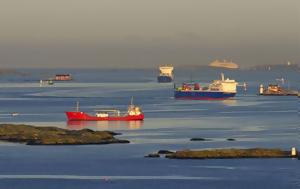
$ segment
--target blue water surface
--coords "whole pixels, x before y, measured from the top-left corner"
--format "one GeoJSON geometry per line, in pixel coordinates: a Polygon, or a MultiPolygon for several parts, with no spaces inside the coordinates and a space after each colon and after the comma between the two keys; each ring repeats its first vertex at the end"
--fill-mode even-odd
{"type": "Polygon", "coordinates": [[[271,71],[221,70],[175,70],[175,82],[178,86],[181,82],[193,80],[207,83],[218,78],[221,72],[241,83],[246,82],[248,86],[246,92],[241,86],[237,96],[233,99],[222,101],[199,101],[177,100],[173,98],[173,83],[160,84],[156,82],[157,70],[85,70],[67,69],[63,70],[47,69],[24,69],[15,74],[2,75],[0,79],[0,123],[22,123],[40,126],[54,126],[70,129],[77,129],[88,128],[95,130],[110,130],[122,133],[118,138],[130,140],[130,144],[95,145],[73,146],[31,146],[4,142],[0,142],[0,188],[7,189],[44,189],[68,188],[72,189],[93,188],[214,188],[231,188],[235,189],[246,188],[300,188],[299,159],[268,159],[192,160],[170,160],[163,157],[156,159],[144,158],[144,155],[163,149],[173,150],[192,149],[235,148],[252,148],[256,147],[277,148],[288,150],[292,147],[300,147],[298,142],[299,122],[298,111],[299,107],[298,98],[294,97],[271,97],[257,96],[258,86],[262,84],[276,83],[278,78],[286,78],[284,85],[287,88],[299,89],[300,79],[300,73],[292,70],[271,71]],[[145,114],[145,121],[119,122],[67,122],[64,112],[75,109],[76,102],[79,101],[81,110],[92,113],[94,109],[111,108],[126,109],[132,95],[134,98],[134,103],[141,106],[145,114]],[[52,86],[40,86],[39,80],[50,77],[58,73],[71,73],[74,78],[72,82],[57,82],[52,86]],[[194,137],[198,137],[212,139],[208,141],[189,141],[194,137]],[[18,112],[19,116],[12,116],[11,112],[18,112]],[[227,141],[232,137],[236,141],[227,141]]]}

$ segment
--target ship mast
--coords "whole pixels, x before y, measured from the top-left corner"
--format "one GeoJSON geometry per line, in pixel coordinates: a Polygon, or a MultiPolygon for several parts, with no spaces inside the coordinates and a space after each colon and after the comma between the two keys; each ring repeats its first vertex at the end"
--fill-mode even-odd
{"type": "Polygon", "coordinates": [[[224,81],[225,79],[224,73],[221,73],[221,80],[224,81]]]}
{"type": "Polygon", "coordinates": [[[77,101],[76,104],[76,111],[79,112],[79,101],[77,101]]]}
{"type": "Polygon", "coordinates": [[[130,104],[132,107],[133,103],[133,96],[131,98],[131,102],[130,104]]]}

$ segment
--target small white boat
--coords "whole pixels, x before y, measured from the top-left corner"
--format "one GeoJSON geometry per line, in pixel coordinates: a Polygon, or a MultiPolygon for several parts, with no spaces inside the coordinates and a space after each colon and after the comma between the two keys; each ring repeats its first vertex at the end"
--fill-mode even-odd
{"type": "Polygon", "coordinates": [[[19,113],[17,112],[13,112],[10,114],[14,117],[19,115],[19,113]]]}
{"type": "Polygon", "coordinates": [[[54,83],[52,79],[47,79],[49,80],[40,80],[40,86],[49,85],[53,85],[54,83]]]}

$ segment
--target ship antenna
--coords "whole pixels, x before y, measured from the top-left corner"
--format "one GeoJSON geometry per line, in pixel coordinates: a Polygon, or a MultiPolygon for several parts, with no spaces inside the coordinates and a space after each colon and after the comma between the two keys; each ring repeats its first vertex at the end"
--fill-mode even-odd
{"type": "Polygon", "coordinates": [[[131,105],[133,105],[133,95],[131,98],[131,105]]]}
{"type": "Polygon", "coordinates": [[[243,85],[244,89],[245,94],[247,90],[247,83],[245,81],[243,85]]]}
{"type": "Polygon", "coordinates": [[[79,112],[79,101],[77,101],[76,104],[76,111],[79,112]]]}
{"type": "Polygon", "coordinates": [[[223,82],[225,80],[224,73],[221,73],[221,78],[223,82]]]}
{"type": "Polygon", "coordinates": [[[193,83],[193,75],[191,73],[190,78],[190,83],[193,83]]]}

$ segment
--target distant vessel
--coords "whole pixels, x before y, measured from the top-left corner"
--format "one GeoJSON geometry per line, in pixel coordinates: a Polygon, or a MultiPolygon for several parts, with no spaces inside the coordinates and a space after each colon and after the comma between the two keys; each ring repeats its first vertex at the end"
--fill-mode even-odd
{"type": "Polygon", "coordinates": [[[235,96],[237,92],[237,87],[238,83],[234,80],[229,79],[229,78],[225,79],[223,72],[221,75],[221,80],[215,80],[210,84],[207,86],[202,86],[198,83],[183,83],[182,86],[175,89],[174,96],[177,99],[183,99],[202,100],[222,100],[230,98],[235,96]]]}
{"type": "Polygon", "coordinates": [[[19,115],[19,113],[17,112],[12,112],[11,115],[12,116],[14,117],[19,115]]]}
{"type": "Polygon", "coordinates": [[[40,86],[49,85],[53,85],[54,83],[52,79],[48,79],[46,80],[40,80],[40,86]]]}
{"type": "Polygon", "coordinates": [[[131,104],[128,107],[127,112],[123,113],[120,112],[120,110],[113,109],[109,110],[96,110],[96,111],[95,115],[90,115],[84,112],[80,111],[79,110],[79,103],[77,103],[77,109],[76,111],[66,112],[66,114],[68,121],[127,121],[142,120],[144,119],[144,115],[140,107],[133,105],[133,100],[131,100],[131,104]]]}
{"type": "Polygon", "coordinates": [[[165,66],[160,66],[159,68],[160,72],[159,76],[157,78],[158,82],[161,83],[168,83],[173,81],[173,73],[174,67],[170,65],[163,65],[165,66]]]}
{"type": "Polygon", "coordinates": [[[263,85],[261,83],[259,90],[259,94],[265,96],[298,96],[299,92],[294,90],[285,89],[282,87],[281,87],[277,84],[271,84],[265,89],[263,85]]]}
{"type": "Polygon", "coordinates": [[[73,79],[71,75],[72,74],[56,74],[54,80],[57,81],[69,81],[73,79]]]}
{"type": "Polygon", "coordinates": [[[225,68],[230,69],[238,69],[239,67],[239,65],[235,63],[231,62],[233,61],[228,62],[225,60],[222,62],[218,60],[216,60],[212,62],[208,65],[211,67],[225,68]]]}
{"type": "Polygon", "coordinates": [[[266,69],[266,71],[277,70],[293,70],[297,71],[300,70],[300,66],[299,64],[291,63],[289,60],[287,63],[281,64],[275,64],[267,65],[269,64],[263,65],[258,65],[251,68],[253,70],[261,70],[265,71],[266,69]]]}

